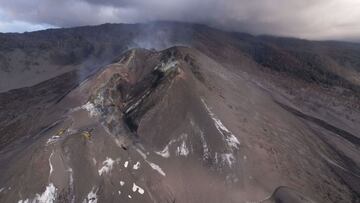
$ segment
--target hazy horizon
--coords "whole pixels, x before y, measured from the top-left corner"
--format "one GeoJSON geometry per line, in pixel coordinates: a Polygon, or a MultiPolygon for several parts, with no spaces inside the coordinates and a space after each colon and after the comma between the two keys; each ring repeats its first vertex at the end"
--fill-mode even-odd
{"type": "Polygon", "coordinates": [[[224,2],[220,2],[213,0],[170,0],[165,2],[160,0],[138,0],[130,1],[104,0],[100,1],[90,0],[66,0],[62,1],[38,0],[29,1],[21,0],[6,1],[0,0],[0,32],[6,33],[13,32],[21,33],[54,28],[63,28],[110,23],[141,23],[157,21],[170,21],[194,23],[198,23],[221,29],[258,35],[267,35],[299,38],[313,40],[334,40],[360,42],[360,6],[360,2],[355,0],[312,0],[300,1],[292,0],[284,2],[279,0],[255,0],[250,2],[243,0],[228,0],[224,2]]]}

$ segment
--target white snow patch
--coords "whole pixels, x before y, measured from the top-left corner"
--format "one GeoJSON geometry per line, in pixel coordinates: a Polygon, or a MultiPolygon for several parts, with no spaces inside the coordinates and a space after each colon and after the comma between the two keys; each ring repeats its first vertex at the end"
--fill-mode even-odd
{"type": "MultiPolygon", "coordinates": [[[[206,141],[205,136],[202,130],[200,129],[198,129],[200,133],[200,137],[203,148],[203,160],[207,160],[210,156],[210,152],[206,141]]],[[[195,122],[191,119],[190,118],[190,123],[194,128],[198,128],[198,126],[196,126],[195,122]]]]}
{"type": "Polygon", "coordinates": [[[236,137],[234,136],[236,135],[231,134],[230,135],[229,134],[227,138],[226,136],[226,140],[228,144],[228,146],[238,149],[238,147],[240,144],[240,143],[236,137]]]}
{"type": "Polygon", "coordinates": [[[158,165],[147,160],[147,158],[146,154],[144,154],[141,150],[137,148],[136,150],[150,166],[151,167],[162,175],[165,176],[166,176],[165,172],[159,167],[161,166],[158,166],[158,165]]]}
{"type": "Polygon", "coordinates": [[[119,189],[118,194],[121,195],[121,191],[119,189]]]}
{"type": "Polygon", "coordinates": [[[161,63],[161,65],[157,65],[154,69],[154,70],[158,70],[158,69],[163,72],[165,73],[166,72],[171,69],[176,68],[179,62],[177,61],[172,61],[165,63],[161,63]]]}
{"type": "Polygon", "coordinates": [[[51,159],[54,154],[54,152],[53,150],[49,157],[49,165],[50,169],[49,176],[50,177],[53,171],[53,167],[51,163],[51,159]]]}
{"type": "Polygon", "coordinates": [[[103,163],[103,167],[99,170],[98,171],[98,172],[100,176],[104,173],[108,173],[112,170],[114,162],[116,162],[112,159],[107,157],[105,161],[103,163]]]}
{"type": "Polygon", "coordinates": [[[69,175],[69,181],[70,193],[72,196],[72,198],[71,203],[75,203],[74,187],[74,183],[73,172],[72,168],[70,168],[68,169],[69,175]]]}
{"type": "Polygon", "coordinates": [[[230,167],[232,167],[233,163],[234,165],[235,159],[235,158],[233,154],[231,153],[223,153],[225,154],[221,154],[222,162],[225,163],[230,167]]]}
{"type": "Polygon", "coordinates": [[[88,102],[81,107],[83,109],[89,112],[90,116],[93,117],[98,116],[100,113],[93,103],[91,103],[90,101],[88,102]]]}
{"type": "Polygon", "coordinates": [[[135,170],[139,169],[140,165],[140,162],[138,162],[134,165],[133,166],[134,171],[135,170]]]}
{"type": "Polygon", "coordinates": [[[73,134],[77,132],[78,131],[68,128],[70,129],[68,129],[64,132],[63,133],[61,136],[57,134],[53,135],[47,140],[46,145],[49,145],[57,142],[65,137],[65,136],[73,134]]]}
{"type": "Polygon", "coordinates": [[[128,113],[137,107],[150,93],[152,91],[148,90],[142,97],[126,110],[125,113],[128,113]]]}
{"type": "Polygon", "coordinates": [[[203,131],[200,130],[200,136],[203,147],[203,159],[205,160],[209,158],[210,156],[209,148],[208,147],[203,131]]]}
{"type": "Polygon", "coordinates": [[[46,144],[48,145],[56,142],[61,138],[59,135],[53,135],[52,137],[48,139],[46,144]]]}
{"type": "Polygon", "coordinates": [[[131,199],[133,197],[130,195],[128,195],[128,198],[131,199]]]}
{"type": "Polygon", "coordinates": [[[120,181],[120,185],[123,186],[124,186],[125,182],[124,181],[120,181]]]}
{"type": "Polygon", "coordinates": [[[72,108],[67,112],[70,114],[78,111],[82,108],[78,106],[76,107],[72,108]]]}
{"type": "Polygon", "coordinates": [[[0,193],[5,190],[4,186],[3,188],[0,188],[0,193]]]}
{"type": "Polygon", "coordinates": [[[136,148],[136,150],[144,160],[147,160],[147,155],[138,148],[136,148]]]}
{"type": "Polygon", "coordinates": [[[83,200],[83,203],[97,203],[97,190],[94,189],[94,188],[88,193],[87,197],[83,200]]]}
{"type": "Polygon", "coordinates": [[[220,154],[216,152],[215,153],[215,163],[217,164],[226,165],[230,167],[232,167],[232,166],[236,161],[236,160],[233,154],[231,153],[220,153],[220,154]]]}
{"type": "Polygon", "coordinates": [[[104,103],[104,98],[102,94],[102,91],[101,94],[100,92],[94,100],[94,104],[97,105],[103,105],[104,103]]]}
{"type": "Polygon", "coordinates": [[[144,194],[144,189],[143,189],[134,183],[133,184],[132,191],[134,192],[138,191],[138,193],[143,194],[144,194]]]}
{"type": "Polygon", "coordinates": [[[160,68],[161,71],[166,72],[171,69],[176,68],[176,67],[178,64],[178,62],[177,61],[173,61],[171,62],[166,64],[160,68]]]}
{"type": "Polygon", "coordinates": [[[210,116],[214,122],[215,126],[221,135],[223,136],[229,147],[238,149],[238,147],[240,144],[240,143],[234,134],[224,126],[220,119],[217,118],[217,117],[211,110],[207,105],[204,99],[201,99],[204,105],[210,116]]]}
{"type": "Polygon", "coordinates": [[[181,145],[177,147],[176,154],[179,156],[187,156],[189,153],[189,149],[187,148],[185,140],[184,139],[181,145]]]}
{"type": "Polygon", "coordinates": [[[57,194],[57,188],[52,184],[54,183],[50,183],[46,188],[44,192],[41,194],[36,194],[35,198],[33,199],[31,199],[19,200],[18,203],[51,203],[55,202],[57,194]]]}
{"type": "Polygon", "coordinates": [[[162,151],[159,151],[155,152],[156,154],[161,156],[165,158],[169,158],[170,156],[170,154],[169,147],[176,142],[181,141],[181,140],[185,143],[182,146],[182,148],[177,147],[177,149],[176,154],[179,155],[178,150],[183,150],[185,151],[181,151],[181,155],[187,156],[189,153],[189,151],[187,147],[186,146],[185,141],[188,135],[184,133],[183,133],[176,139],[171,140],[164,148],[162,151]]]}
{"type": "Polygon", "coordinates": [[[124,166],[126,169],[128,166],[129,162],[127,161],[125,161],[124,166]]]}
{"type": "Polygon", "coordinates": [[[166,145],[164,149],[162,151],[154,152],[157,154],[165,158],[169,158],[170,157],[169,146],[170,145],[166,145]]]}
{"type": "Polygon", "coordinates": [[[174,143],[181,140],[185,140],[186,139],[188,135],[184,133],[185,134],[181,134],[179,137],[179,138],[171,140],[164,148],[162,151],[154,152],[157,154],[165,158],[169,158],[170,156],[170,154],[169,147],[174,143]]]}
{"type": "Polygon", "coordinates": [[[146,162],[155,170],[161,174],[161,175],[166,176],[165,172],[159,167],[161,166],[158,166],[158,165],[148,161],[146,162]]]}
{"type": "Polygon", "coordinates": [[[142,102],[142,98],[141,98],[137,101],[136,102],[136,103],[131,106],[127,109],[125,113],[127,113],[134,109],[142,102]]]}

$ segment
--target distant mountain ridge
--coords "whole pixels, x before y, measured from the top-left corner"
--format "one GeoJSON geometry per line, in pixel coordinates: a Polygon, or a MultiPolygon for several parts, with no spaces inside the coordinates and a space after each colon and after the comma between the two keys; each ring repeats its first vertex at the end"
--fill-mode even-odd
{"type": "Polygon", "coordinates": [[[237,54],[243,55],[261,66],[274,71],[285,72],[295,77],[312,82],[316,82],[328,85],[335,85],[358,90],[360,66],[360,44],[346,42],[320,41],[312,41],[288,38],[265,36],[254,36],[243,33],[227,32],[197,24],[161,22],[146,24],[105,24],[97,26],[88,26],[72,28],[54,29],[19,34],[13,33],[0,34],[0,92],[27,86],[31,86],[43,81],[72,70],[76,70],[83,75],[86,75],[111,61],[125,51],[135,47],[160,50],[177,45],[183,45],[196,48],[208,54],[220,55],[229,50],[227,58],[236,57],[237,54]]]}

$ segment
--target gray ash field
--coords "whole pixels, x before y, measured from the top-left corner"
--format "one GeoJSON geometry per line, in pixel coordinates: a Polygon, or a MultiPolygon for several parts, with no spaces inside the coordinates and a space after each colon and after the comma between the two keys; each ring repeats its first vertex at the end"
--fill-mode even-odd
{"type": "MultiPolygon", "coordinates": [[[[45,72],[38,72],[40,78],[29,78],[21,84],[15,82],[3,88],[0,97],[0,202],[30,203],[35,202],[78,202],[91,203],[114,202],[240,202],[284,203],[325,202],[360,202],[360,118],[359,69],[360,55],[345,53],[360,53],[360,45],[340,42],[316,42],[285,38],[259,37],[236,33],[229,33],[198,25],[161,23],[151,27],[152,31],[163,31],[155,40],[158,49],[132,48],[124,38],[126,33],[120,37],[118,50],[99,40],[94,42],[90,33],[96,33],[111,41],[109,35],[147,25],[105,25],[97,27],[52,30],[13,36],[0,35],[0,39],[9,43],[16,38],[26,41],[26,37],[38,38],[49,36],[49,41],[44,40],[42,45],[54,43],[51,38],[55,35],[66,43],[57,50],[62,53],[49,58],[41,54],[44,50],[38,49],[39,56],[31,59],[40,62],[39,68],[49,67],[45,72]],[[72,41],[66,42],[69,33],[79,35],[84,29],[87,33],[78,41],[77,48],[90,47],[87,53],[75,53],[72,60],[64,56],[72,41]],[[170,30],[166,44],[161,44],[163,34],[170,30]],[[68,59],[64,69],[59,70],[60,62],[68,59]],[[102,34],[97,32],[102,29],[106,30],[102,34]]],[[[25,50],[15,46],[10,50],[1,49],[2,59],[25,50]]],[[[36,75],[36,67],[32,66],[22,74],[36,75]]],[[[16,74],[7,69],[8,80],[14,79],[16,74]]],[[[7,68],[20,65],[8,63],[7,68]]]]}

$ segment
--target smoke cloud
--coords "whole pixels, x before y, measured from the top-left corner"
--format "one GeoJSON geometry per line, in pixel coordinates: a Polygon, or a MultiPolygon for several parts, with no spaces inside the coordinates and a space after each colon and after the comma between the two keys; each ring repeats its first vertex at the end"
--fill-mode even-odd
{"type": "Polygon", "coordinates": [[[32,24],[32,26],[45,25],[49,27],[68,27],[106,23],[131,23],[155,21],[174,21],[200,23],[228,30],[246,32],[253,34],[263,34],[298,37],[312,39],[335,39],[360,40],[360,1],[356,0],[253,0],[227,0],[223,1],[215,0],[93,0],[8,0],[0,0],[0,31],[8,31],[14,23],[32,24]]]}

